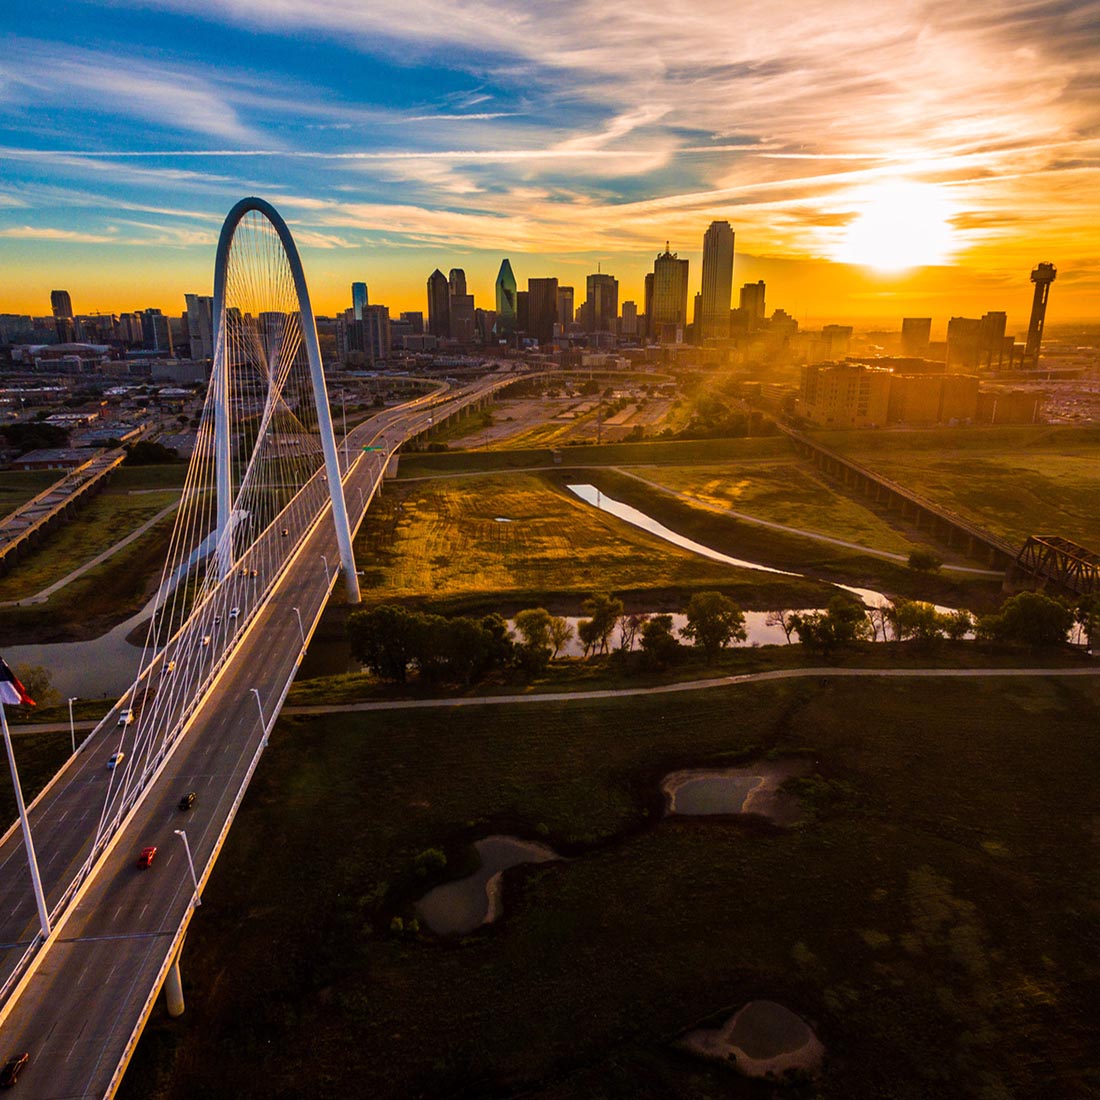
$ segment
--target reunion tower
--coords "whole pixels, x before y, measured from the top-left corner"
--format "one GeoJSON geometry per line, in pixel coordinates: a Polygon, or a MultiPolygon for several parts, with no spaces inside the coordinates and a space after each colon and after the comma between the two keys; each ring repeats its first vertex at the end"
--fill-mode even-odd
{"type": "Polygon", "coordinates": [[[1032,309],[1023,361],[1037,370],[1050,286],[1057,276],[1056,267],[1051,263],[1045,262],[1039,264],[1032,272],[1030,277],[1035,286],[1032,309]]]}

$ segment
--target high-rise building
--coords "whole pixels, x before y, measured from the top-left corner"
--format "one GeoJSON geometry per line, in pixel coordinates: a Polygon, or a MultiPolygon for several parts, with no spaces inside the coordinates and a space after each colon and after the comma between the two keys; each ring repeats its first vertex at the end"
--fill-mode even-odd
{"type": "Polygon", "coordinates": [[[74,319],[74,314],[69,292],[65,290],[53,290],[51,293],[51,305],[54,318],[61,318],[74,319]]]}
{"type": "Polygon", "coordinates": [[[647,310],[649,333],[661,342],[670,343],[681,343],[688,319],[688,292],[689,260],[679,260],[677,255],[670,252],[666,241],[666,250],[655,259],[652,284],[652,308],[647,310]]]}
{"type": "Polygon", "coordinates": [[[351,283],[353,319],[358,321],[363,319],[363,312],[369,303],[367,283],[363,282],[355,282],[351,283]]]}
{"type": "Polygon", "coordinates": [[[400,313],[400,320],[408,324],[410,334],[415,335],[422,335],[424,332],[424,316],[422,312],[418,311],[404,311],[400,313]]]}
{"type": "Polygon", "coordinates": [[[574,322],[574,286],[559,286],[557,293],[557,322],[562,333],[566,332],[570,324],[574,322]]]}
{"type": "Polygon", "coordinates": [[[449,301],[450,313],[450,337],[462,344],[470,344],[474,342],[475,336],[475,313],[474,296],[467,294],[452,294],[449,301]]]}
{"type": "Polygon", "coordinates": [[[638,315],[636,303],[630,299],[622,303],[621,314],[620,333],[623,337],[632,338],[638,335],[638,315]]]}
{"type": "Polygon", "coordinates": [[[929,350],[932,318],[910,318],[902,319],[901,344],[901,351],[904,356],[919,357],[927,357],[929,350]]]}
{"type": "Polygon", "coordinates": [[[703,250],[700,318],[697,322],[696,339],[700,344],[707,339],[718,338],[723,339],[729,336],[735,235],[728,221],[713,221],[704,235],[703,250]]]}
{"type": "Polygon", "coordinates": [[[454,297],[466,295],[467,291],[466,284],[466,278],[464,269],[455,268],[450,270],[448,281],[450,295],[454,297]]]}
{"type": "Polygon", "coordinates": [[[515,331],[527,334],[529,331],[529,296],[528,291],[516,291],[516,306],[515,331]]]}
{"type": "Polygon", "coordinates": [[[557,319],[557,302],[558,281],[556,277],[548,278],[528,278],[528,318],[527,331],[528,335],[538,340],[540,345],[552,345],[554,334],[554,325],[557,319]]]}
{"type": "Polygon", "coordinates": [[[504,335],[515,331],[518,326],[518,294],[517,283],[509,261],[506,257],[501,264],[495,284],[496,322],[498,333],[504,335]]]}
{"type": "Polygon", "coordinates": [[[213,310],[213,297],[186,293],[186,329],[191,360],[213,359],[214,355],[213,310]]]}
{"type": "Polygon", "coordinates": [[[584,325],[587,332],[615,332],[617,328],[619,283],[613,276],[600,273],[586,276],[586,296],[584,325]]]}
{"type": "Polygon", "coordinates": [[[1052,263],[1046,262],[1039,264],[1032,272],[1030,277],[1035,286],[1031,313],[1024,356],[1024,362],[1034,368],[1038,367],[1042,336],[1045,323],[1045,316],[1051,283],[1056,279],[1057,269],[1052,263]]]}
{"type": "Polygon", "coordinates": [[[766,288],[764,280],[753,283],[747,283],[742,286],[739,297],[739,306],[747,322],[748,329],[752,331],[760,327],[766,317],[766,288]]]}
{"type": "Polygon", "coordinates": [[[428,312],[428,332],[442,339],[450,336],[450,292],[448,280],[437,267],[430,275],[427,282],[428,312]]]}
{"type": "Polygon", "coordinates": [[[373,365],[378,361],[388,358],[391,345],[391,336],[389,310],[386,305],[366,305],[363,309],[362,323],[364,351],[369,361],[373,365]]]}
{"type": "Polygon", "coordinates": [[[149,308],[141,312],[142,346],[146,350],[168,355],[173,355],[173,346],[169,320],[159,309],[149,308]]]}

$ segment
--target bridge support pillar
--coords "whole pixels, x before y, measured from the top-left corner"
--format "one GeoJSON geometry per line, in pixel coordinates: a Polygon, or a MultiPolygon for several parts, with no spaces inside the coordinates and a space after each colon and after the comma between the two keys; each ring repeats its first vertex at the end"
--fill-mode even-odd
{"type": "Polygon", "coordinates": [[[164,991],[167,1010],[170,1017],[177,1018],[183,1015],[185,1009],[180,968],[180,957],[178,953],[164,981],[164,991]]]}

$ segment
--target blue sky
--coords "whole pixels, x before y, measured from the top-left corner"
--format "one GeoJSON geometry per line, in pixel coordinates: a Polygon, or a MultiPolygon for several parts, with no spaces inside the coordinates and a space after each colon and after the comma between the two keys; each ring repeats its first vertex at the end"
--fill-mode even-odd
{"type": "Polygon", "coordinates": [[[642,276],[665,241],[696,262],[708,221],[725,217],[737,232],[736,283],[767,278],[770,303],[819,317],[979,310],[1027,311],[1027,272],[1041,259],[1060,265],[1051,317],[1093,315],[1100,282],[1100,4],[1009,0],[998,4],[777,2],[736,9],[725,0],[699,0],[684,14],[662,0],[556,0],[528,8],[501,0],[185,0],[46,3],[6,0],[0,55],[0,311],[47,312],[49,288],[67,285],[79,310],[118,310],[153,304],[178,313],[184,291],[209,291],[214,243],[223,214],[244,193],[265,196],[284,213],[300,245],[319,310],[342,308],[353,277],[394,309],[423,308],[423,282],[434,267],[463,266],[484,305],[501,256],[509,255],[519,278],[551,274],[580,285],[597,261],[621,279],[623,297],[640,297],[642,276]],[[876,238],[902,270],[878,271],[882,258],[855,245],[876,238]]]}

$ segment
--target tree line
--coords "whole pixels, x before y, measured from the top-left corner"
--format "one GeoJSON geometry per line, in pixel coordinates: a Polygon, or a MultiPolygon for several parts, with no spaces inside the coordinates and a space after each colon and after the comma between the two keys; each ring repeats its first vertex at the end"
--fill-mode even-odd
{"type": "MultiPolygon", "coordinates": [[[[585,658],[608,655],[619,658],[636,651],[643,667],[666,668],[691,650],[712,661],[724,648],[747,639],[744,613],[734,601],[717,591],[694,593],[684,609],[685,625],[677,631],[671,614],[628,613],[621,599],[607,594],[593,594],[581,604],[586,617],[575,625],[541,607],[523,609],[514,616],[514,630],[499,613],[475,617],[446,617],[387,603],[349,616],[348,634],[352,656],[381,679],[404,683],[413,670],[428,682],[472,684],[492,672],[528,676],[542,672],[576,637],[585,658]]],[[[776,610],[769,613],[767,623],[781,627],[789,644],[797,640],[810,651],[826,655],[863,641],[904,642],[927,645],[973,637],[981,641],[1032,646],[1062,646],[1076,625],[1078,638],[1100,634],[1100,596],[1088,597],[1073,605],[1040,593],[1022,592],[1005,600],[998,612],[977,616],[962,610],[943,612],[930,603],[900,599],[893,604],[866,608],[846,596],[836,595],[825,609],[813,611],[776,610]]]]}

